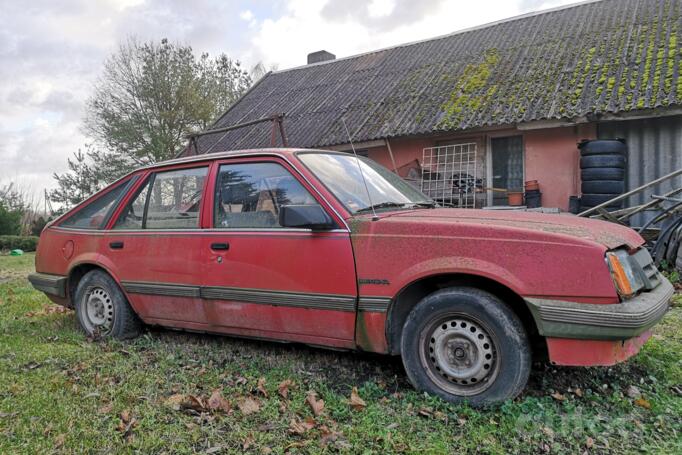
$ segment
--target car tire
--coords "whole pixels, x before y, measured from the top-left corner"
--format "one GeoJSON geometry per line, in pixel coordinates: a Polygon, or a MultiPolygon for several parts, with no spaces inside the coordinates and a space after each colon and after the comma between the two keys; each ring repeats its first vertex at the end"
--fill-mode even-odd
{"type": "Polygon", "coordinates": [[[625,155],[627,152],[627,146],[624,140],[592,140],[581,142],[579,145],[581,156],[613,154],[618,154],[625,155]]]}
{"type": "Polygon", "coordinates": [[[505,304],[492,294],[475,288],[465,287],[454,287],[435,292],[422,299],[412,310],[404,323],[401,340],[401,350],[403,362],[408,378],[415,388],[456,404],[465,402],[474,407],[485,407],[499,404],[504,401],[515,397],[524,389],[529,376],[531,364],[531,349],[524,326],[516,314],[505,304]]]}
{"type": "Polygon", "coordinates": [[[74,308],[81,328],[90,336],[112,337],[118,339],[129,339],[138,336],[142,330],[142,323],[129,304],[125,296],[114,279],[108,274],[101,270],[92,270],[85,275],[78,284],[75,294],[75,301],[74,308]]]}
{"type": "Polygon", "coordinates": [[[609,155],[593,155],[581,157],[580,164],[581,169],[596,168],[625,168],[625,158],[623,155],[611,154],[609,155]]]}
{"type": "Polygon", "coordinates": [[[583,182],[588,181],[617,180],[623,181],[625,174],[624,169],[620,168],[586,168],[581,171],[581,179],[583,182]]]}
{"type": "Polygon", "coordinates": [[[588,181],[582,182],[581,187],[581,192],[588,194],[623,194],[625,187],[623,180],[616,180],[612,181],[606,180],[600,181],[588,181]]]}
{"type": "MultiPolygon", "coordinates": [[[[581,197],[581,204],[585,206],[592,207],[602,204],[620,195],[621,194],[583,194],[581,197]]],[[[623,200],[610,204],[605,207],[612,208],[622,208],[623,200]]]]}

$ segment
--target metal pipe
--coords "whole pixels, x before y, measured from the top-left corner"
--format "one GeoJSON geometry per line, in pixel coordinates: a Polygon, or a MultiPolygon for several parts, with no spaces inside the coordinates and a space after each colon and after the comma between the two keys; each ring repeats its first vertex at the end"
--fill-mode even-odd
{"type": "Polygon", "coordinates": [[[609,205],[622,200],[639,192],[645,189],[655,185],[664,181],[682,174],[682,169],[679,169],[664,176],[647,183],[637,188],[589,209],[578,214],[578,216],[584,217],[600,208],[605,208],[609,205]]]}

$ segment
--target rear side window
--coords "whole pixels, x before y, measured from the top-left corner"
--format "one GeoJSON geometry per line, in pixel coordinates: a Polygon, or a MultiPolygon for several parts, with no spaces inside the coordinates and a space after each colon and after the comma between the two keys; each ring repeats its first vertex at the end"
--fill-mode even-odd
{"type": "Polygon", "coordinates": [[[114,207],[123,195],[128,186],[129,181],[120,184],[115,188],[106,193],[76,212],[60,223],[61,227],[98,230],[106,221],[114,207]]]}
{"type": "Polygon", "coordinates": [[[214,214],[214,226],[218,228],[277,228],[281,227],[278,220],[279,210],[282,205],[308,205],[317,203],[313,197],[299,182],[292,174],[279,164],[268,162],[255,163],[221,165],[216,185],[216,192],[214,214]]]}
{"type": "Polygon", "coordinates": [[[199,216],[203,189],[208,170],[207,166],[202,168],[185,169],[154,173],[128,204],[115,224],[114,229],[194,229],[199,227],[199,216]]]}

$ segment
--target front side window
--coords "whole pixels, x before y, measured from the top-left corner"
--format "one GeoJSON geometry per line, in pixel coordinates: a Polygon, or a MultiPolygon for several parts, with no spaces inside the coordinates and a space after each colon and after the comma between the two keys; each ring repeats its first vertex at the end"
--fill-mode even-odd
{"type": "Polygon", "coordinates": [[[214,214],[214,226],[218,228],[277,228],[281,227],[278,220],[280,207],[284,205],[307,205],[318,204],[312,196],[283,166],[275,163],[246,163],[221,165],[216,184],[216,192],[214,214]]]}
{"type": "Polygon", "coordinates": [[[395,174],[370,159],[337,153],[299,153],[299,158],[346,207],[351,213],[360,213],[370,210],[372,205],[375,209],[390,208],[411,208],[419,205],[432,206],[433,201],[395,174]]]}
{"type": "Polygon", "coordinates": [[[129,179],[127,182],[122,182],[116,187],[87,205],[59,224],[63,227],[82,229],[97,229],[101,228],[112,210],[128,186],[129,179]]]}
{"type": "Polygon", "coordinates": [[[199,228],[199,216],[201,205],[202,193],[208,169],[207,167],[176,170],[156,173],[151,176],[125,208],[116,223],[113,229],[194,229],[199,228]]]}

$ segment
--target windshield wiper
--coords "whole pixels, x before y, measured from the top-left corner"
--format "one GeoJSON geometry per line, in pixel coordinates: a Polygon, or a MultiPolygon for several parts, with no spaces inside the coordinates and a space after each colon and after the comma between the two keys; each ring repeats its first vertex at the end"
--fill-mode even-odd
{"type": "Polygon", "coordinates": [[[409,204],[401,203],[388,201],[387,202],[383,202],[372,205],[356,210],[355,213],[359,213],[376,210],[377,209],[388,208],[399,207],[403,207],[409,204]]]}
{"type": "Polygon", "coordinates": [[[431,208],[435,208],[437,204],[436,203],[435,201],[422,201],[420,202],[416,202],[411,204],[412,207],[420,207],[431,208]]]}

